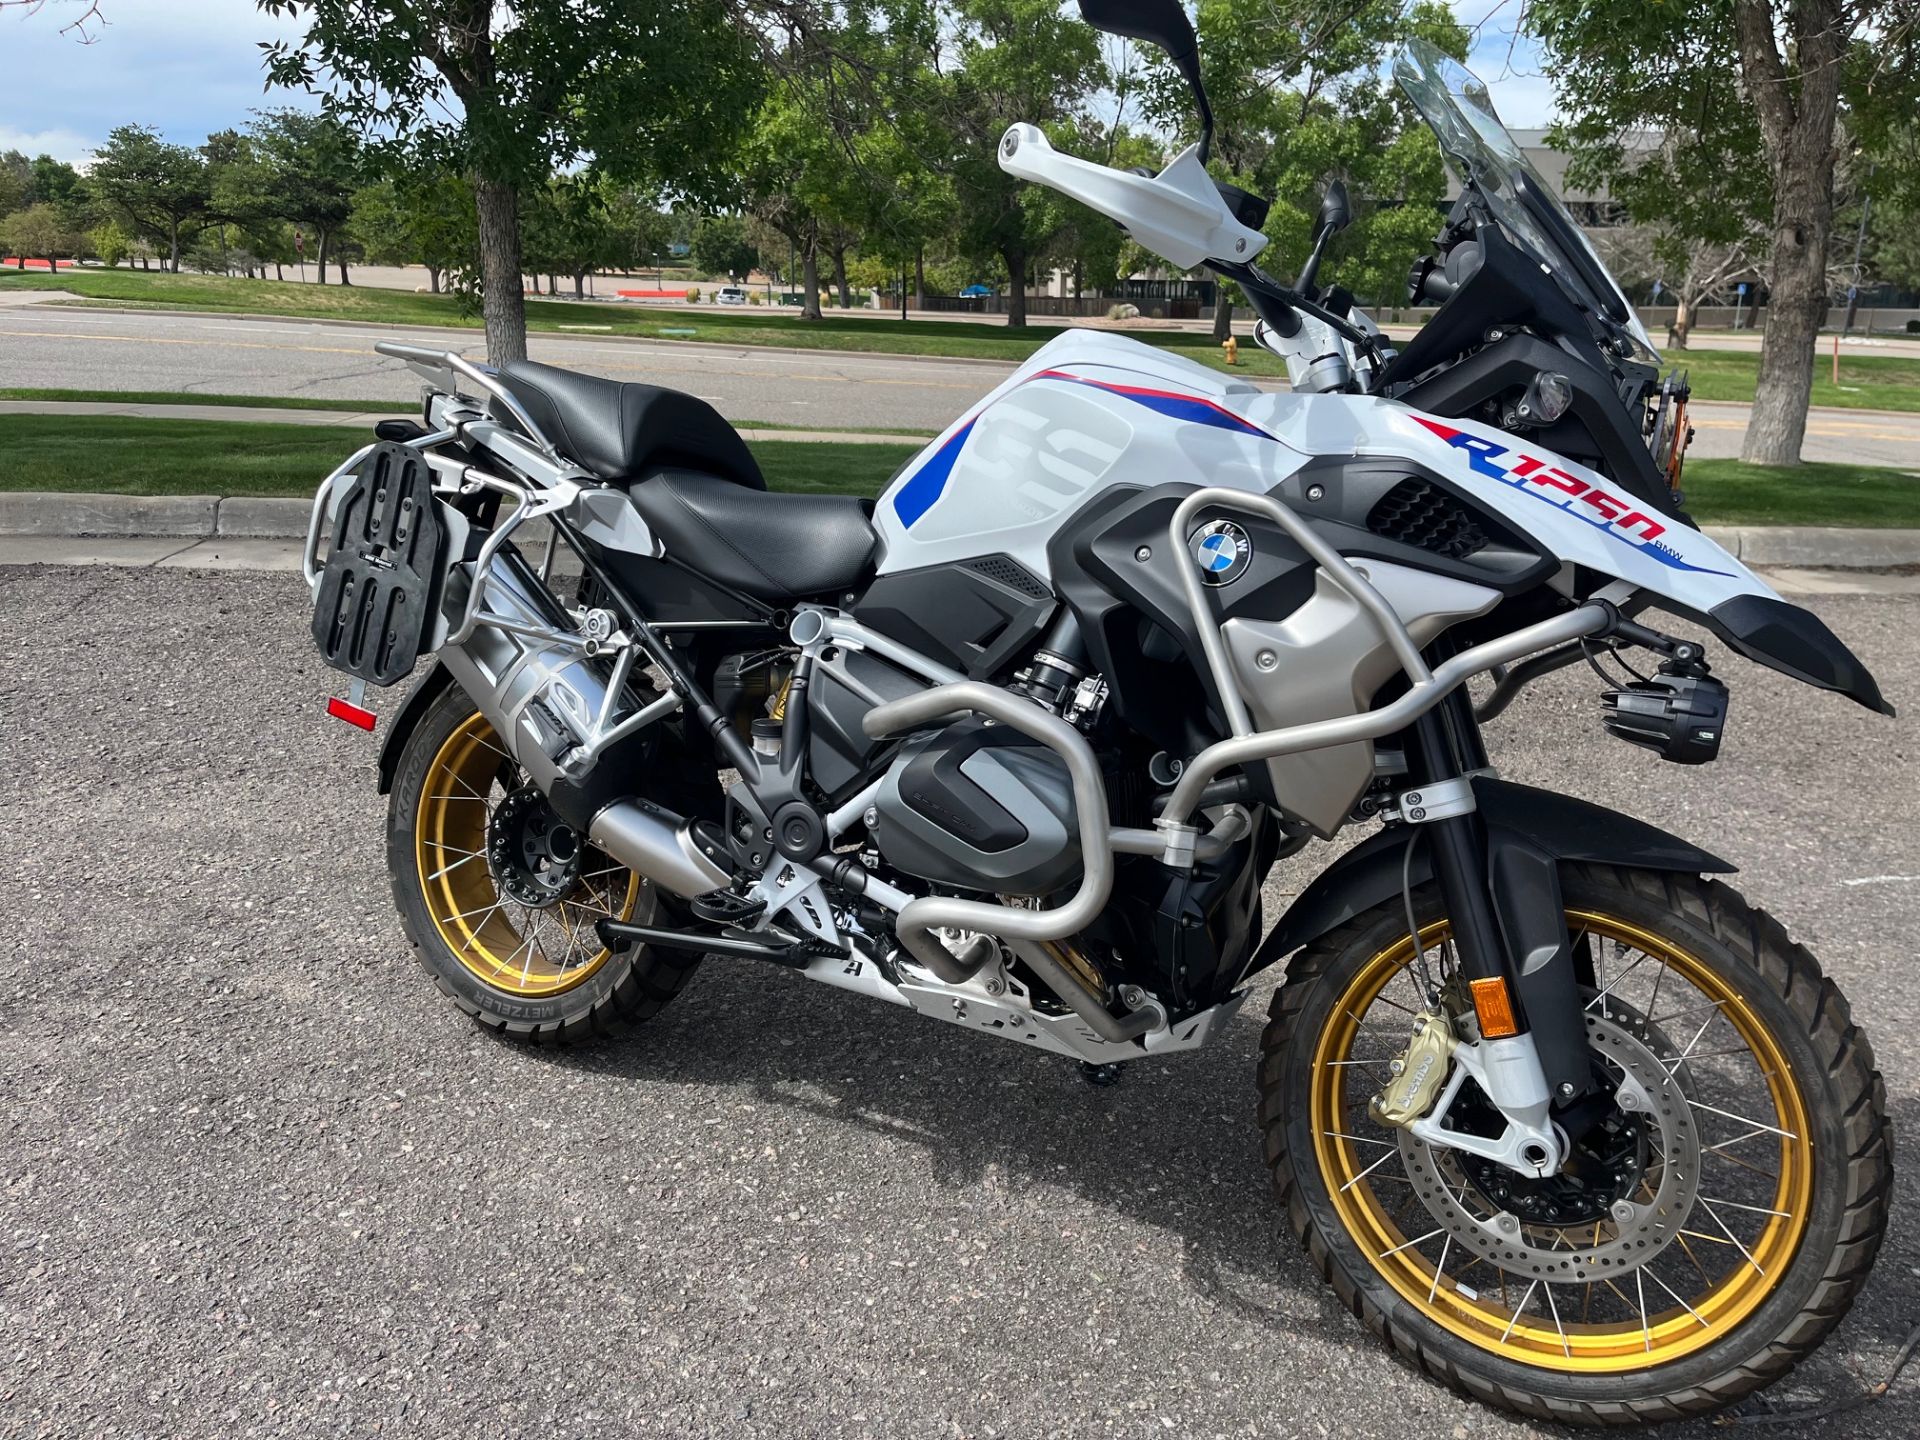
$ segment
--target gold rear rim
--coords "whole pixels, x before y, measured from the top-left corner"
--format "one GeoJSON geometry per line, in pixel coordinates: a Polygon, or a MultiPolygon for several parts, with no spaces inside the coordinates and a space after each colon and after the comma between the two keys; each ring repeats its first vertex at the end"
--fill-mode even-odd
{"type": "MultiPolygon", "coordinates": [[[[1665,1364],[1727,1337],[1775,1291],[1796,1253],[1810,1221],[1813,1161],[1806,1105],[1781,1046],[1753,1008],[1730,984],[1675,942],[1603,913],[1569,911],[1569,925],[1598,958],[1589,1012],[1651,1022],[1649,1048],[1667,1073],[1681,1080],[1697,1137],[1697,1196],[1670,1243],[1642,1265],[1576,1281],[1545,1281],[1521,1268],[1510,1271],[1457,1245],[1402,1164],[1401,1134],[1374,1121],[1366,1103],[1385,1081],[1387,1060],[1404,1045],[1421,992],[1411,973],[1413,940],[1406,936],[1368,961],[1344,991],[1315,1049],[1310,1107],[1316,1162],[1337,1217],[1373,1267],[1419,1314],[1491,1355],[1564,1373],[1621,1374],[1665,1364]]],[[[1525,1226],[1530,1243],[1544,1250],[1593,1251],[1611,1239],[1605,1218],[1575,1227],[1525,1226]]],[[[1447,957],[1448,926],[1440,921],[1421,932],[1429,956],[1447,957]]],[[[1475,1200],[1461,1180],[1461,1204],[1475,1200]]]]}
{"type": "Polygon", "coordinates": [[[518,998],[547,998],[575,989],[601,970],[612,956],[596,935],[594,923],[603,918],[631,919],[642,900],[641,878],[590,845],[582,851],[575,884],[550,904],[532,906],[513,899],[500,888],[488,856],[489,825],[501,800],[526,782],[483,716],[477,713],[458,726],[436,753],[423,778],[415,825],[415,863],[426,910],[443,945],[464,968],[488,987],[518,998]]]}

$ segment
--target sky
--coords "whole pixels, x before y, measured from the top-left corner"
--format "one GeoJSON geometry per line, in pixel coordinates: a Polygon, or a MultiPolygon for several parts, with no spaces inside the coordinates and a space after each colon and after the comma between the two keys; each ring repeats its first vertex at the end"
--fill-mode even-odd
{"type": "MultiPolygon", "coordinates": [[[[93,43],[81,44],[60,28],[86,10],[89,0],[47,0],[40,10],[0,5],[0,150],[15,149],[83,164],[114,126],[134,122],[153,125],[174,143],[197,145],[211,132],[244,124],[253,108],[312,103],[291,92],[264,92],[260,43],[298,35],[297,25],[263,15],[252,0],[99,0],[106,24],[90,26],[93,43]]],[[[1552,116],[1553,97],[1528,44],[1512,39],[1520,0],[1456,0],[1454,9],[1478,36],[1469,64],[1488,82],[1502,117],[1514,127],[1544,126],[1552,116]]]]}

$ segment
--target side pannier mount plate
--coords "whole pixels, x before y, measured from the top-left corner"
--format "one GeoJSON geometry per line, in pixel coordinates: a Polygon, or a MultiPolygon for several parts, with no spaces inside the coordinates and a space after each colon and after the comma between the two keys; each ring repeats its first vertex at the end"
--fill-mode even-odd
{"type": "Polygon", "coordinates": [[[433,472],[417,449],[386,442],[370,451],[337,504],[331,548],[316,593],[311,634],[328,666],[382,687],[408,676],[422,650],[428,648],[435,623],[448,538],[431,488],[433,472]]]}

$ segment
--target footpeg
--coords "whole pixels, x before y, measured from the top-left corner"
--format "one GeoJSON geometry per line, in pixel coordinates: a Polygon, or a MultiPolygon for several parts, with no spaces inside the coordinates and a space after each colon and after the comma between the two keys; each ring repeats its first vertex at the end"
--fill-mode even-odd
{"type": "Polygon", "coordinates": [[[766,911],[766,900],[741,895],[729,890],[717,890],[694,898],[688,904],[689,911],[700,920],[723,927],[748,927],[766,911]]]}

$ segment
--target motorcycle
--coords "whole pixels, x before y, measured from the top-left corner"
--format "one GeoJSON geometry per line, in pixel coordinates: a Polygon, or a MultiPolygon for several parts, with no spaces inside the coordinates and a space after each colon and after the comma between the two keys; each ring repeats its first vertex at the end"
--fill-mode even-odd
{"type": "Polygon", "coordinates": [[[1703,643],[1644,622],[1653,608],[1681,616],[1746,658],[1891,715],[1869,672],[1816,617],[1785,602],[1684,516],[1685,402],[1615,284],[1463,69],[1419,43],[1395,67],[1464,186],[1410,292],[1440,309],[1399,352],[1316,269],[1349,207],[1333,185],[1303,274],[1288,286],[1258,268],[1265,202],[1207,175],[1210,122],[1192,27],[1175,0],[1081,0],[1092,24],[1163,48],[1192,86],[1201,136],[1158,174],[1119,171],[1057,152],[1033,125],[1006,131],[1001,166],[1103,212],[1176,267],[1207,267],[1240,285],[1293,386],[1278,394],[1106,332],[1063,330],[867,501],[772,492],[740,436],[703,401],[668,390],[382,342],[428,382],[421,422],[391,422],[319,486],[306,549],[316,645],[352,685],[329,709],[371,730],[364,694],[426,668],[392,718],[379,762],[394,897],[411,947],[438,988],[484,1027],[533,1044],[596,1036],[653,1016],[706,957],[745,958],[1077,1063],[1096,1081],[1227,1034],[1256,975],[1290,956],[1259,1046],[1259,1120],[1278,1203],[1335,1293],[1401,1357],[1487,1403],[1562,1422],[1641,1423],[1716,1409],[1773,1381],[1821,1343],[1861,1289],[1884,1233],[1892,1173],[1884,1091],[1866,1039],[1810,954],[1719,878],[1734,867],[1644,821],[1496,776],[1481,731],[1532,680],[1574,662],[1601,669],[1603,731],[1667,762],[1707,763],[1721,747],[1729,698],[1703,643]],[[1371,827],[1268,925],[1261,883],[1277,859],[1354,827],[1371,827]]]}

